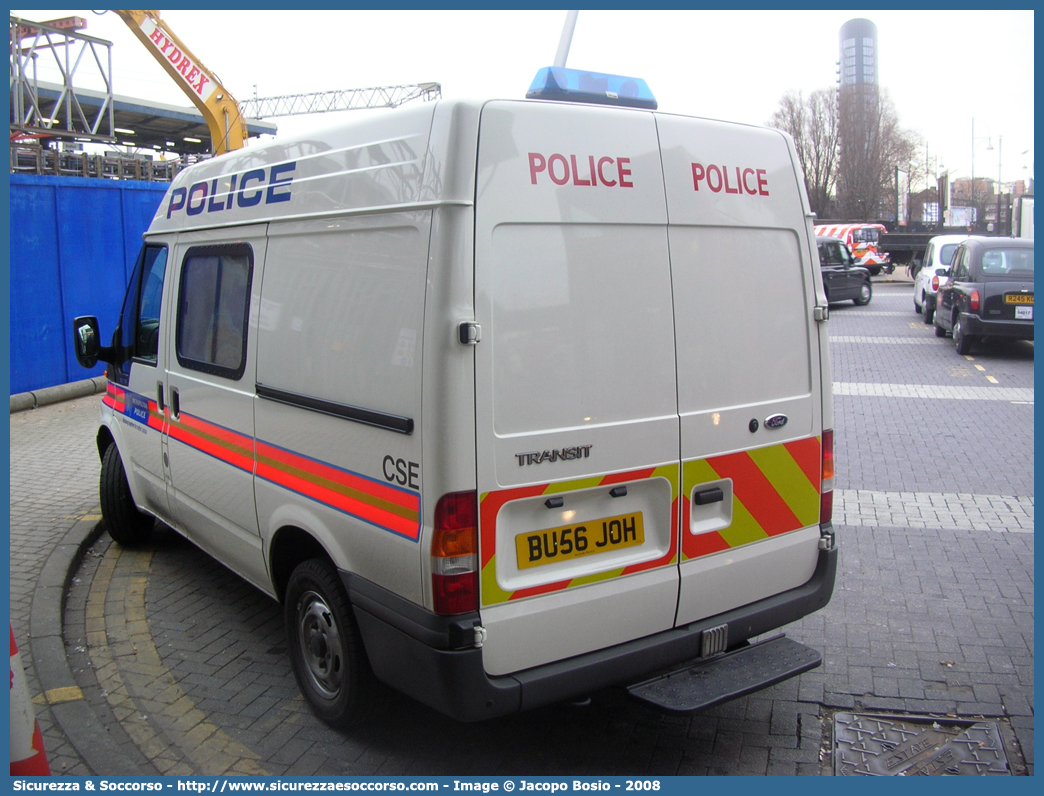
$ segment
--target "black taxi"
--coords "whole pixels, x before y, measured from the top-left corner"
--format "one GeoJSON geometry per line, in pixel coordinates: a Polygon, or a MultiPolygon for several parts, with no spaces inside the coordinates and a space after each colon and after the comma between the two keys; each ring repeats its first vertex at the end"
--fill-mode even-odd
{"type": "Polygon", "coordinates": [[[867,268],[857,265],[854,256],[846,244],[840,239],[827,236],[817,236],[816,241],[824,287],[828,304],[850,299],[857,305],[866,305],[871,301],[872,295],[871,275],[867,268]]]}
{"type": "Polygon", "coordinates": [[[942,337],[951,333],[958,353],[967,355],[975,343],[992,338],[1034,340],[1034,243],[1030,239],[994,237],[971,237],[962,243],[954,254],[947,284],[939,288],[936,313],[933,320],[936,335],[942,337]]]}

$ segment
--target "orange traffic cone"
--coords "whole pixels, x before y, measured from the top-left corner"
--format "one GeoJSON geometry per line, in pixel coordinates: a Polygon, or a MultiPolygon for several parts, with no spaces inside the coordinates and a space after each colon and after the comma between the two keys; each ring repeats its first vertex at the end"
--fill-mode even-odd
{"type": "Polygon", "coordinates": [[[15,638],[11,627],[10,640],[11,662],[10,668],[11,674],[10,684],[11,738],[10,776],[49,776],[50,772],[42,737],[31,702],[27,682],[15,638]]]}

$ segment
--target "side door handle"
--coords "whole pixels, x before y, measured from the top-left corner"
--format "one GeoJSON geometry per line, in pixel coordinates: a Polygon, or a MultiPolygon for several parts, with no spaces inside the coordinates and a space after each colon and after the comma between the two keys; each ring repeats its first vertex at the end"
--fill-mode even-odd
{"type": "Polygon", "coordinates": [[[176,418],[180,416],[180,396],[177,388],[171,388],[171,401],[172,415],[176,418]]]}
{"type": "Polygon", "coordinates": [[[157,382],[157,402],[160,414],[163,414],[165,409],[164,386],[162,382],[157,382]]]}

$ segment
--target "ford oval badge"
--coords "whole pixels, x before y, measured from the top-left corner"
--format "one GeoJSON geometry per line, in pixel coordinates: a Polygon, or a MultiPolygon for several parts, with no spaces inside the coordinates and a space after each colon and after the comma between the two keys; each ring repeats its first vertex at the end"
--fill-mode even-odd
{"type": "Polygon", "coordinates": [[[766,418],[764,424],[767,428],[774,429],[779,429],[786,425],[788,421],[788,416],[781,414],[777,414],[766,418]]]}

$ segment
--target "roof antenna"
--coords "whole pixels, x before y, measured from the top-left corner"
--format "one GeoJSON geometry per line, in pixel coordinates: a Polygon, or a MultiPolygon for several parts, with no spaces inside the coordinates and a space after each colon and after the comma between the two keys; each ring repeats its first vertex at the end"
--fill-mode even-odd
{"type": "Polygon", "coordinates": [[[578,15],[578,10],[569,10],[567,14],[553,66],[558,67],[564,67],[568,56],[572,38],[578,15]]]}

